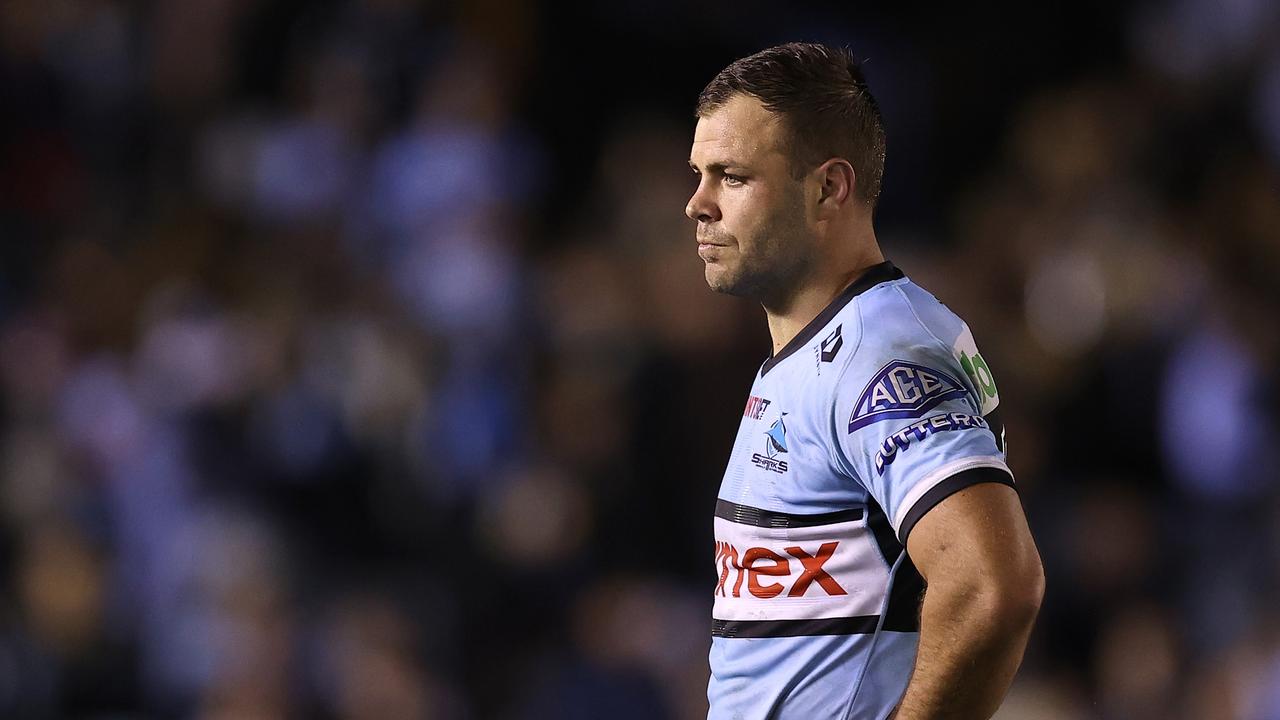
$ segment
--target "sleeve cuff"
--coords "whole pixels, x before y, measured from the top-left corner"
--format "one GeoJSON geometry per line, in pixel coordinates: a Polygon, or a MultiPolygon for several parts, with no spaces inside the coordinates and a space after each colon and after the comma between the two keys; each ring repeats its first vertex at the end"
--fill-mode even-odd
{"type": "Polygon", "coordinates": [[[936,484],[923,494],[906,513],[900,525],[898,533],[901,544],[905,549],[909,533],[917,522],[934,507],[947,497],[967,487],[978,484],[992,482],[1006,485],[1018,491],[1011,474],[1005,469],[991,466],[981,466],[964,470],[946,478],[936,484]]]}

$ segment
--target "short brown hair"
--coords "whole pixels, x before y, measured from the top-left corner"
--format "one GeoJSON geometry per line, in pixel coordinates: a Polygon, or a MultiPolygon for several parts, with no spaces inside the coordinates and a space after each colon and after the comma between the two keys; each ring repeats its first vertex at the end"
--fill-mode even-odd
{"type": "Polygon", "coordinates": [[[837,48],[815,43],[786,43],[735,61],[719,73],[699,95],[694,116],[701,118],[717,110],[737,94],[746,94],[758,99],[766,109],[783,119],[790,134],[793,169],[798,176],[833,157],[842,157],[852,164],[856,172],[855,192],[871,206],[875,206],[881,190],[885,151],[885,132],[878,104],[870,92],[858,61],[848,48],[837,48]]]}

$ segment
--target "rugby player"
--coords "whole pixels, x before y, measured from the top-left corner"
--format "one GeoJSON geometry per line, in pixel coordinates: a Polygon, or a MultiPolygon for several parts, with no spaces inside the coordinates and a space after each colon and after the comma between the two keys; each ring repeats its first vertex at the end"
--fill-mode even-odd
{"type": "Polygon", "coordinates": [[[883,175],[885,136],[882,119],[857,61],[847,49],[793,42],[740,59],[719,73],[701,93],[689,163],[698,181],[685,213],[697,223],[698,250],[711,289],[759,301],[765,310],[773,350],[755,377],[718,496],[714,521],[716,544],[709,717],[716,720],[782,718],[801,720],[989,718],[999,706],[1021,661],[1044,591],[1043,569],[1005,458],[997,385],[966,324],[883,256],[871,222],[883,175]]]}

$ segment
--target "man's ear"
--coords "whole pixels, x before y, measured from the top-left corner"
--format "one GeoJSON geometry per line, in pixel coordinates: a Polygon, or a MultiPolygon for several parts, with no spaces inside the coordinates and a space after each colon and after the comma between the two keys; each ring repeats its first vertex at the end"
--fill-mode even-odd
{"type": "Polygon", "coordinates": [[[815,170],[819,184],[818,211],[820,217],[832,216],[848,203],[855,200],[856,174],[850,163],[844,159],[832,158],[824,163],[815,170]]]}

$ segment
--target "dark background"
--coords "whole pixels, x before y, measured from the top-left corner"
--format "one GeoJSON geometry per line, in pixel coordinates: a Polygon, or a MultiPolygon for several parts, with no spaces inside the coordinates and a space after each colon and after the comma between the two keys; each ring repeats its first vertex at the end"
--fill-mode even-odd
{"type": "Polygon", "coordinates": [[[1048,595],[1023,668],[1000,719],[1280,719],[1280,451],[1275,440],[1280,389],[1280,12],[1269,2],[889,4],[618,3],[194,0],[8,0],[0,5],[0,716],[20,718],[702,718],[713,572],[710,510],[751,379],[770,347],[760,309],[707,291],[683,207],[695,184],[686,164],[697,91],[730,60],[789,39],[848,44],[859,56],[887,119],[887,170],[876,227],[886,255],[968,321],[999,382],[1013,468],[1047,567],[1048,595]]]}

